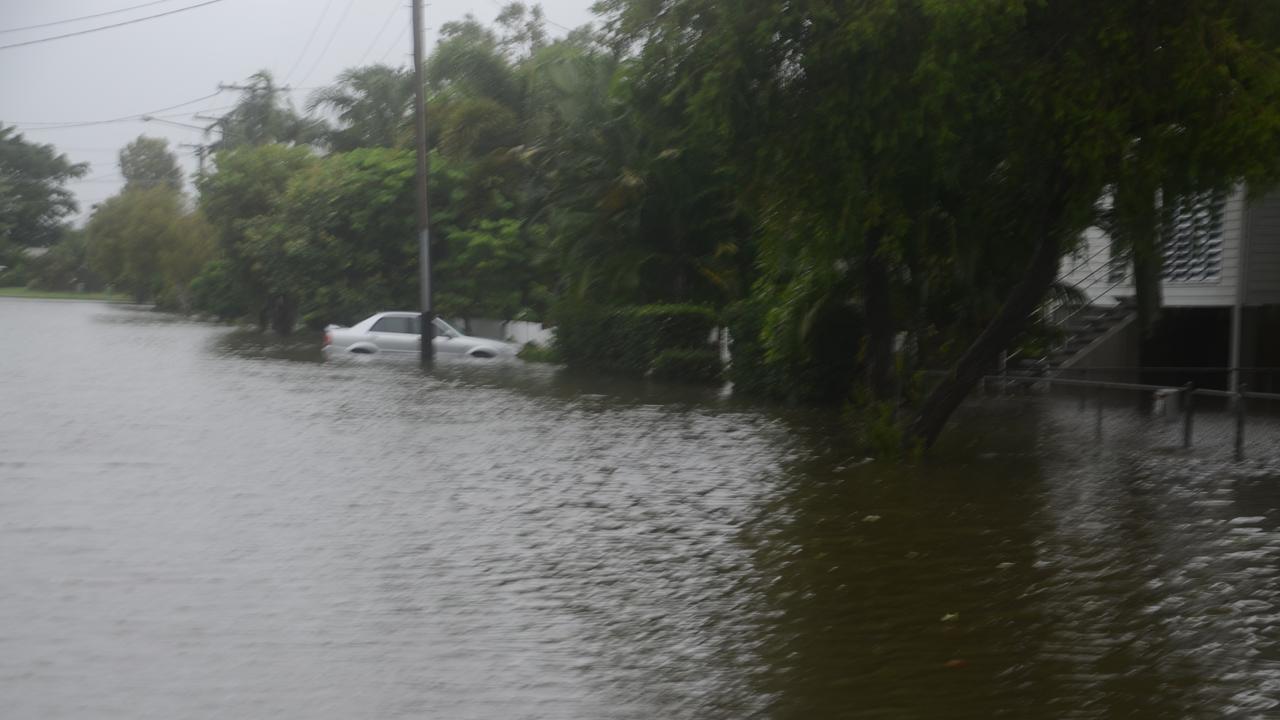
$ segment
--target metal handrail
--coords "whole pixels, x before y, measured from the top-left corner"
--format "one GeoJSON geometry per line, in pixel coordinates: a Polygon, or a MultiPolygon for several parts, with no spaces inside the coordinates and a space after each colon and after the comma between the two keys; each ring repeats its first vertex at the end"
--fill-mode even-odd
{"type": "MultiPolygon", "coordinates": [[[[1063,325],[1085,309],[1093,306],[1097,303],[1092,299],[1090,302],[1084,304],[1069,314],[1057,324],[1063,325]]],[[[1127,282],[1128,278],[1124,278],[1113,283],[1098,295],[1100,296],[1104,295],[1119,286],[1127,282]]]]}
{"type": "MultiPolygon", "coordinates": [[[[1100,265],[1071,286],[1073,288],[1079,290],[1086,280],[1088,280],[1094,275],[1102,271],[1111,269],[1112,263],[1118,260],[1122,260],[1126,262],[1130,259],[1130,253],[1127,251],[1113,258],[1106,263],[1100,265]]],[[[1108,246],[1103,248],[1084,262],[1091,262],[1096,256],[1104,251],[1108,251],[1112,248],[1108,246]]],[[[1097,282],[1095,281],[1086,286],[1090,288],[1097,282]]]]}
{"type": "Polygon", "coordinates": [[[1189,388],[1177,386],[1090,380],[1079,380],[1015,373],[1009,373],[1002,375],[988,375],[983,378],[984,382],[989,381],[1044,383],[1073,387],[1089,387],[1101,389],[1111,389],[1149,391],[1171,390],[1209,397],[1230,398],[1243,397],[1249,399],[1272,400],[1280,400],[1280,393],[1270,393],[1250,391],[1230,391],[1205,388],[1189,388]]]}
{"type": "Polygon", "coordinates": [[[1063,368],[1063,371],[1148,371],[1171,372],[1199,372],[1214,373],[1235,371],[1250,372],[1263,371],[1280,372],[1280,367],[1257,367],[1193,366],[1097,366],[1084,368],[1063,368]]]}

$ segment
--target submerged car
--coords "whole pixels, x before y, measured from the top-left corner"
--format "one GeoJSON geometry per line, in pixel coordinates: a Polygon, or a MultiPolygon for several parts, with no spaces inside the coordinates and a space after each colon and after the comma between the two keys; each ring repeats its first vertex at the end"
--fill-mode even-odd
{"type": "MultiPolygon", "coordinates": [[[[362,354],[385,353],[416,354],[420,352],[421,332],[420,314],[413,312],[380,312],[350,327],[331,325],[325,328],[324,351],[362,354]]],[[[463,356],[478,358],[506,358],[515,356],[517,348],[509,343],[464,335],[437,317],[434,322],[436,333],[433,343],[437,355],[463,356]]]]}

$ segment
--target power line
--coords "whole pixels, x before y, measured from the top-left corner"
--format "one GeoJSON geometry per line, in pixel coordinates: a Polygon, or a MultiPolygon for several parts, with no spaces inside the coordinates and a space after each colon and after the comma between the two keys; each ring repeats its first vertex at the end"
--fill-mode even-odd
{"type": "Polygon", "coordinates": [[[393,5],[392,12],[389,14],[373,40],[357,62],[356,66],[362,65],[365,59],[378,43],[391,22],[401,9],[400,0],[394,0],[393,5]]]}
{"type": "Polygon", "coordinates": [[[337,34],[341,31],[342,25],[354,4],[356,0],[349,0],[342,14],[339,18],[320,53],[318,54],[314,63],[298,84],[305,84],[306,80],[309,79],[325,56],[337,34]]]}
{"type": "Polygon", "coordinates": [[[42,126],[40,127],[18,127],[23,131],[38,130],[59,129],[89,126],[122,122],[138,119],[145,115],[153,115],[207,100],[224,92],[220,89],[213,93],[198,98],[162,108],[110,119],[86,121],[60,121],[28,122],[24,123],[16,122],[10,124],[17,126],[42,126]]]}
{"type": "Polygon", "coordinates": [[[225,0],[208,0],[197,4],[135,19],[70,33],[0,46],[0,50],[9,49],[37,44],[91,33],[141,22],[178,13],[221,2],[225,0]]]}
{"type": "Polygon", "coordinates": [[[297,69],[300,64],[305,57],[332,4],[332,0],[327,1],[301,52],[288,71],[283,78],[282,82],[287,84],[289,79],[297,69]]]}
{"type": "Polygon", "coordinates": [[[0,29],[0,34],[16,32],[35,29],[76,22],[94,18],[116,14],[174,1],[172,0],[152,0],[154,1],[119,9],[108,11],[61,20],[14,28],[0,29]]]}
{"type": "Polygon", "coordinates": [[[391,52],[395,50],[399,46],[405,35],[408,32],[409,26],[405,25],[401,30],[395,41],[393,43],[383,54],[379,59],[378,63],[382,63],[391,52]]]}

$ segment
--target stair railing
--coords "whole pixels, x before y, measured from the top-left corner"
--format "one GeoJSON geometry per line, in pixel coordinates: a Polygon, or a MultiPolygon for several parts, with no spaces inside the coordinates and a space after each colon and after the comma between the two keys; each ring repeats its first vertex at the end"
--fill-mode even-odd
{"type": "MultiPolygon", "coordinates": [[[[1082,312],[1097,305],[1097,300],[1129,281],[1127,271],[1099,293],[1090,298],[1090,292],[1101,282],[1109,280],[1110,276],[1106,274],[1096,277],[1105,271],[1113,271],[1119,262],[1123,267],[1130,261],[1130,253],[1126,251],[1102,263],[1067,288],[1068,292],[1087,299],[1063,318],[1057,319],[1053,317],[1067,303],[1047,301],[1034,311],[1032,316],[1039,314],[1055,326],[1061,327],[1082,312]]],[[[1095,252],[1082,262],[1087,265],[1097,259],[1100,254],[1112,252],[1113,247],[1110,243],[1095,252]]],[[[1004,367],[1021,356],[1021,350],[1003,358],[1004,367]]],[[[1065,340],[1053,348],[1058,349],[1066,344],[1065,340]]]]}

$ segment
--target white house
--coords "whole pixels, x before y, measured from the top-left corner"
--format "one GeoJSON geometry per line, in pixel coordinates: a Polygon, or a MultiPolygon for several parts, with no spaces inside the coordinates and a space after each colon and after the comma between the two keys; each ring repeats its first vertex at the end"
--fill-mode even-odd
{"type": "MultiPolygon", "coordinates": [[[[1258,390],[1280,390],[1280,374],[1262,369],[1280,367],[1280,189],[1250,200],[1242,186],[1230,192],[1202,195],[1173,213],[1162,238],[1165,255],[1162,290],[1164,311],[1154,334],[1144,339],[1136,329],[1115,332],[1108,350],[1101,341],[1078,353],[1077,368],[1122,359],[1139,359],[1142,366],[1244,368],[1241,372],[1219,373],[1216,382],[1206,374],[1184,373],[1178,379],[1204,385],[1220,384],[1232,389],[1241,381],[1258,390]],[[1096,358],[1088,359],[1089,351],[1098,351],[1096,358]]],[[[1131,266],[1123,257],[1114,257],[1109,237],[1099,228],[1091,228],[1077,251],[1063,259],[1059,280],[1082,291],[1091,302],[1106,307],[1134,295],[1131,266]]]]}

